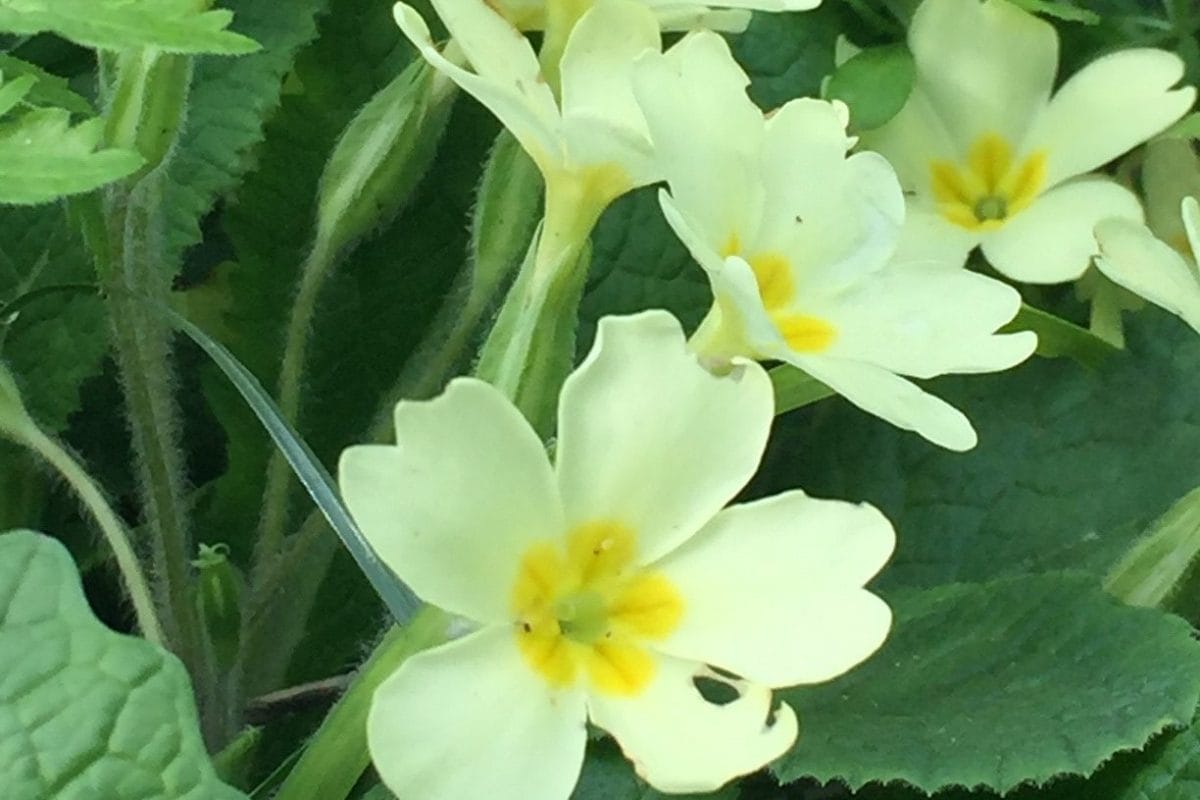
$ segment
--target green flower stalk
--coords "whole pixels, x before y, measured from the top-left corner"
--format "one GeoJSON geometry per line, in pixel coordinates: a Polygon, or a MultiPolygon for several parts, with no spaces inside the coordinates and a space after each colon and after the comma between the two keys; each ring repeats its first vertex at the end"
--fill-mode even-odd
{"type": "Polygon", "coordinates": [[[54,468],[73,489],[95,520],[114,556],[126,591],[133,606],[139,629],[147,640],[157,644],[164,643],[163,633],[156,614],[150,589],[123,524],[104,498],[102,492],[84,468],[60,445],[42,431],[25,408],[14,379],[5,366],[0,362],[0,435],[32,450],[54,468]]]}

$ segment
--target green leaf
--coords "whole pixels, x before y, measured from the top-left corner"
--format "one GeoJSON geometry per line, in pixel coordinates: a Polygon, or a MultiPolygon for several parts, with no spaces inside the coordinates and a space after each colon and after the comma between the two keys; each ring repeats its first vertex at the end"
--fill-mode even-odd
{"type": "Polygon", "coordinates": [[[773,771],[785,782],[809,775],[821,780],[842,779],[855,789],[871,781],[903,781],[928,792],[951,786],[987,786],[1004,793],[1026,781],[1044,782],[1061,773],[1089,774],[1116,752],[1139,747],[1165,727],[1189,724],[1200,696],[1200,648],[1184,620],[1153,610],[1123,606],[1104,593],[1090,576],[1056,573],[892,594],[890,600],[896,616],[893,633],[878,654],[847,675],[823,686],[794,688],[781,693],[802,718],[802,736],[794,749],[774,764],[773,771]]]}
{"type": "Polygon", "coordinates": [[[1200,112],[1195,112],[1185,116],[1165,131],[1160,134],[1155,138],[1172,138],[1190,140],[1200,139],[1200,112]]]}
{"type": "Polygon", "coordinates": [[[405,585],[395,578],[377,557],[343,503],[333,480],[305,443],[295,433],[282,417],[277,407],[253,375],[222,346],[184,318],[163,306],[159,310],[167,321],[190,338],[208,354],[234,385],[281,451],[299,479],[392,614],[397,623],[405,623],[419,607],[420,602],[405,585]]]}
{"type": "Polygon", "coordinates": [[[0,114],[7,114],[22,101],[36,83],[36,77],[26,75],[13,80],[5,80],[0,89],[0,114]]]}
{"type": "Polygon", "coordinates": [[[1086,367],[1098,368],[1110,357],[1120,352],[1118,348],[1088,330],[1043,310],[1024,304],[1015,318],[1001,329],[1002,332],[1029,330],[1035,332],[1038,337],[1037,354],[1049,358],[1070,357],[1086,367]]]}
{"type": "Polygon", "coordinates": [[[259,47],[253,40],[226,29],[234,16],[228,10],[202,10],[202,5],[192,0],[0,0],[0,30],[16,34],[30,35],[45,32],[55,33],[82,46],[116,51],[149,46],[168,52],[185,53],[243,54],[255,51],[259,47]]]}
{"type": "Polygon", "coordinates": [[[839,66],[831,77],[825,91],[827,98],[844,101],[850,110],[850,127],[856,131],[867,131],[880,127],[893,118],[903,107],[913,88],[915,77],[915,66],[912,55],[902,43],[864,49],[839,66]]]}
{"type": "Polygon", "coordinates": [[[1087,570],[1100,580],[1152,520],[1200,482],[1200,411],[1200,338],[1177,319],[1150,308],[1128,325],[1128,350],[1108,360],[1101,371],[1088,370],[1068,361],[1035,359],[1004,373],[947,377],[930,382],[930,390],[965,412],[979,431],[979,447],[963,455],[944,451],[868,416],[838,398],[779,421],[754,490],[763,495],[801,485],[812,494],[874,503],[892,520],[901,536],[896,556],[880,577],[880,586],[927,586],[1062,569],[1087,570]],[[822,453],[821,459],[796,459],[795,452],[822,453]]]}
{"type": "Polygon", "coordinates": [[[750,95],[763,109],[776,108],[791,99],[818,95],[823,78],[834,71],[835,41],[846,29],[839,3],[824,3],[812,11],[755,14],[745,32],[734,38],[731,44],[735,56],[752,80],[750,95]]]}
{"type": "Polygon", "coordinates": [[[209,212],[218,198],[233,191],[244,173],[252,167],[251,149],[263,139],[266,121],[278,106],[284,77],[291,68],[298,49],[316,35],[315,15],[326,6],[326,0],[230,0],[224,4],[235,13],[239,29],[263,44],[261,51],[235,59],[207,57],[197,59],[188,99],[187,119],[169,163],[163,202],[165,218],[168,261],[175,265],[182,251],[201,240],[200,219],[209,212]]]}
{"type": "Polygon", "coordinates": [[[650,787],[635,774],[632,767],[611,738],[606,737],[589,742],[587,755],[579,781],[570,800],[664,800],[669,797],[678,800],[731,800],[739,796],[734,783],[716,792],[701,794],[664,794],[650,787]]]}
{"type": "Polygon", "coordinates": [[[1103,18],[1097,13],[1077,6],[1068,0],[1015,0],[1016,5],[1028,11],[1070,22],[1078,22],[1088,25],[1098,25],[1103,18]]]}
{"type": "Polygon", "coordinates": [[[0,126],[0,203],[28,205],[44,203],[69,195],[88,191],[133,173],[144,161],[134,152],[116,149],[97,149],[103,134],[103,120],[94,119],[72,126],[69,112],[63,109],[45,108],[31,111],[0,126]]]}
{"type": "Polygon", "coordinates": [[[72,90],[67,80],[44,70],[38,66],[6,53],[0,53],[0,73],[7,79],[15,77],[32,77],[35,82],[25,101],[33,105],[52,106],[63,108],[73,113],[91,116],[96,112],[90,102],[72,90]]]}
{"type": "Polygon", "coordinates": [[[6,800],[217,800],[245,800],[245,796],[218,780],[206,756],[198,728],[197,714],[186,672],[174,656],[143,640],[114,633],[92,616],[70,557],[58,542],[28,530],[0,534],[0,703],[0,781],[6,800]]]}
{"type": "Polygon", "coordinates": [[[31,415],[48,432],[61,433],[80,404],[79,389],[85,380],[99,373],[108,344],[106,320],[99,298],[75,292],[54,291],[54,287],[94,281],[94,270],[84,244],[70,227],[60,206],[47,206],[0,209],[0,309],[4,309],[4,318],[0,320],[0,357],[7,362],[16,376],[31,415]],[[14,309],[8,305],[20,297],[29,301],[14,309]]]}

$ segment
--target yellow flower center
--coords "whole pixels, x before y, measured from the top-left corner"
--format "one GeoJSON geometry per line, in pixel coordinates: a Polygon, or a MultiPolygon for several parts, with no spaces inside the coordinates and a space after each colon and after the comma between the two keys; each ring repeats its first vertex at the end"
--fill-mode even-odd
{"type": "Polygon", "coordinates": [[[511,598],[518,646],[529,665],[554,687],[572,686],[584,675],[594,691],[630,697],[642,691],[654,676],[655,662],[643,643],[665,638],[678,626],[685,608],[677,589],[662,575],[635,567],[636,536],[619,522],[601,521],[578,526],[561,542],[540,542],[530,547],[523,557],[511,598]]]}
{"type": "Polygon", "coordinates": [[[794,302],[796,291],[791,264],[783,254],[769,251],[747,256],[742,254],[740,238],[735,231],[727,240],[721,251],[722,258],[738,254],[748,263],[755,277],[764,308],[781,335],[793,351],[811,353],[822,352],[830,346],[836,336],[836,330],[828,321],[805,314],[789,313],[786,309],[794,302]]]}
{"type": "Polygon", "coordinates": [[[991,230],[1000,227],[1011,217],[1033,202],[1045,182],[1047,167],[1046,154],[1039,150],[1017,163],[1014,159],[1012,148],[1002,136],[989,133],[978,138],[969,150],[966,165],[940,159],[931,162],[932,190],[943,217],[958,225],[971,230],[991,230]]]}

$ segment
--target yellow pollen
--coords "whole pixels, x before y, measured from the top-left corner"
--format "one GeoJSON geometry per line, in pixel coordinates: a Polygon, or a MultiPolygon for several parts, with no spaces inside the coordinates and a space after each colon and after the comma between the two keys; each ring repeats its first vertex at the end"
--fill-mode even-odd
{"type": "Polygon", "coordinates": [[[1036,151],[1018,163],[1014,160],[1012,149],[1008,142],[997,134],[989,133],[978,138],[969,150],[965,165],[945,160],[931,161],[930,168],[933,194],[944,217],[957,225],[972,230],[991,230],[999,227],[1034,201],[1046,180],[1047,158],[1043,151],[1036,151]]]}
{"type": "Polygon", "coordinates": [[[631,530],[617,522],[599,521],[576,526],[562,542],[539,542],[525,552],[511,597],[518,648],[531,667],[554,687],[569,687],[584,677],[594,691],[625,696],[636,695],[648,685],[654,674],[655,662],[643,643],[665,638],[678,626],[684,611],[684,602],[673,585],[663,575],[639,569],[635,562],[636,538],[631,530]]]}

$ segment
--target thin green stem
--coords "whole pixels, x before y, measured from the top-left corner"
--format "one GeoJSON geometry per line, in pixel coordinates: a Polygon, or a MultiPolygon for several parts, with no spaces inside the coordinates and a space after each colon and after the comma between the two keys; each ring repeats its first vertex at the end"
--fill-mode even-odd
{"type": "Polygon", "coordinates": [[[85,469],[59,444],[36,427],[25,426],[21,431],[18,439],[56,469],[77,494],[94,518],[113,553],[125,587],[133,606],[139,629],[147,640],[162,645],[165,641],[155,609],[151,591],[123,524],[104,498],[102,493],[85,469]]]}
{"type": "MultiPolygon", "coordinates": [[[[318,237],[302,267],[300,282],[287,327],[278,385],[278,405],[285,422],[295,427],[300,411],[302,379],[307,356],[309,337],[321,289],[336,263],[336,252],[325,237],[318,237]]],[[[281,452],[274,449],[268,465],[264,493],[259,538],[255,546],[254,571],[251,581],[255,586],[265,567],[278,556],[285,534],[291,472],[281,452]]]]}
{"type": "Polygon", "coordinates": [[[344,800],[370,763],[367,741],[366,721],[375,690],[410,656],[447,640],[450,616],[435,607],[425,607],[405,628],[392,628],[378,645],[355,680],[315,733],[300,759],[275,796],[275,800],[344,800]]]}

